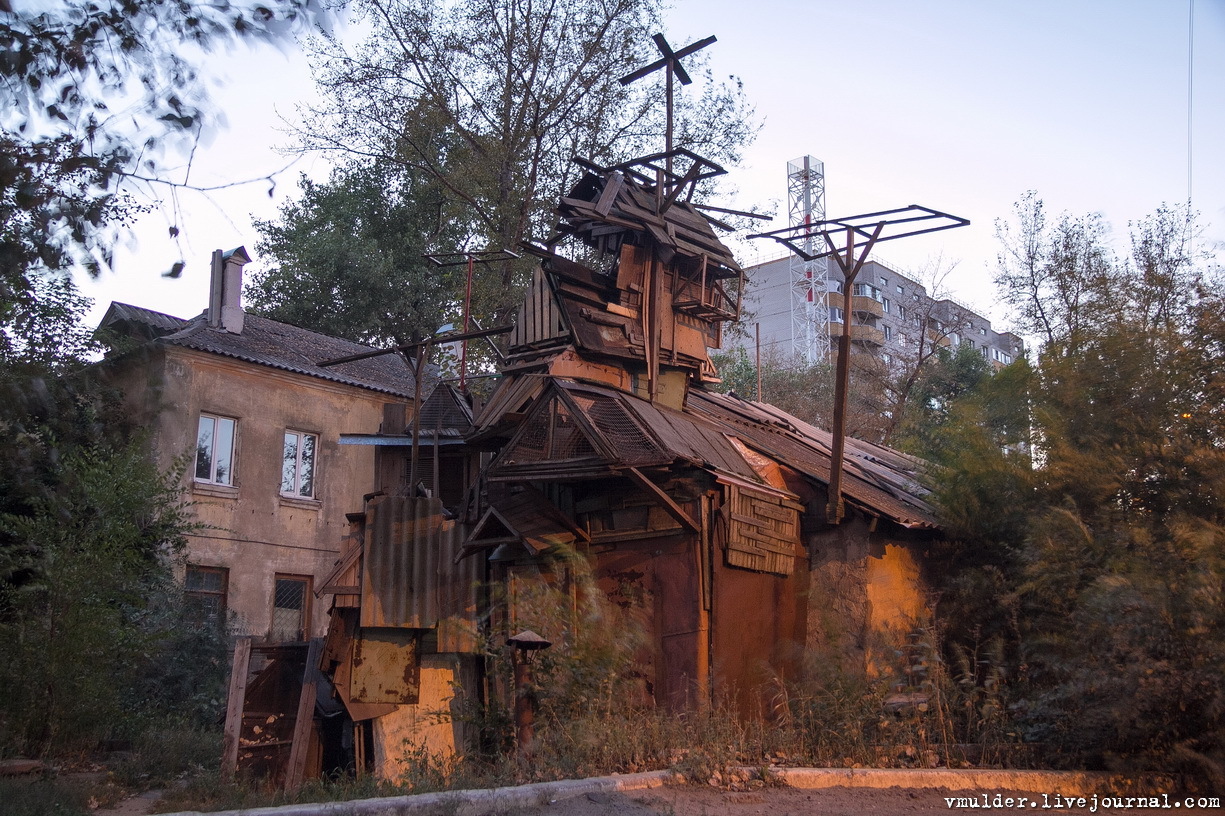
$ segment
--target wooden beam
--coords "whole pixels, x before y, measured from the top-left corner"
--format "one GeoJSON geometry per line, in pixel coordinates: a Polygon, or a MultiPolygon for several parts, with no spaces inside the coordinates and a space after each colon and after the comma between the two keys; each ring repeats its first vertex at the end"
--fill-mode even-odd
{"type": "Polygon", "coordinates": [[[631,479],[657,500],[667,513],[689,530],[696,533],[701,532],[701,526],[682,508],[657,485],[636,468],[628,468],[625,472],[631,479]]]}
{"type": "Polygon", "coordinates": [[[240,637],[235,644],[230,680],[223,740],[222,774],[225,779],[232,779],[236,774],[251,648],[251,637],[240,637]]]}
{"type": "Polygon", "coordinates": [[[286,769],[285,782],[285,791],[295,791],[302,785],[310,745],[316,700],[316,681],[323,644],[323,638],[314,638],[310,641],[303,673],[302,686],[296,716],[291,750],[286,769]]]}
{"type": "Polygon", "coordinates": [[[615,201],[617,195],[624,183],[624,175],[618,171],[610,174],[606,182],[605,187],[595,204],[594,209],[602,216],[608,216],[615,201]]]}

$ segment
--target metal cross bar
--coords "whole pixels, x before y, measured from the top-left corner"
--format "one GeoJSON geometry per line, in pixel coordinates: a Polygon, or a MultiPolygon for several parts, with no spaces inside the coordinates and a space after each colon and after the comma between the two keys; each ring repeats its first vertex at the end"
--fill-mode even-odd
{"type": "MultiPolygon", "coordinates": [[[[462,330],[465,335],[470,331],[470,310],[474,269],[475,263],[489,263],[499,260],[508,260],[520,258],[518,254],[508,249],[468,252],[428,254],[424,256],[440,267],[457,266],[463,264],[467,264],[466,285],[463,312],[463,325],[462,330]]],[[[461,342],[459,386],[461,390],[465,389],[466,383],[468,339],[465,337],[461,342]]]]}
{"type": "Polygon", "coordinates": [[[619,79],[622,85],[627,85],[661,68],[665,69],[666,81],[666,114],[665,147],[667,174],[671,175],[673,140],[674,101],[673,76],[678,77],[684,86],[692,82],[679,60],[717,41],[713,35],[674,51],[661,33],[652,37],[664,57],[619,79]]]}
{"type": "Polygon", "coordinates": [[[507,333],[514,329],[514,325],[507,325],[471,332],[439,335],[425,340],[399,345],[386,349],[373,350],[344,357],[317,362],[318,367],[328,367],[394,353],[419,349],[423,348],[429,345],[446,343],[468,339],[473,339],[507,333]]]}
{"type": "Polygon", "coordinates": [[[843,250],[831,248],[815,254],[805,247],[805,239],[822,238],[829,244],[831,234],[848,233],[854,237],[854,247],[871,240],[876,243],[969,225],[969,220],[919,205],[901,208],[795,225],[782,229],[746,236],[750,238],[769,238],[777,241],[806,261],[810,261],[837,254],[843,250]],[[877,238],[871,237],[881,228],[877,238]],[[933,226],[922,226],[942,221],[933,226]]]}
{"type": "Polygon", "coordinates": [[[842,489],[845,449],[845,432],[851,347],[853,284],[874,246],[880,242],[969,225],[969,220],[918,205],[908,207],[794,225],[783,229],[750,235],[749,238],[772,238],[806,261],[833,256],[844,275],[843,294],[843,324],[837,360],[830,474],[828,489],[827,520],[832,524],[840,524],[844,515],[842,489]],[[820,238],[829,249],[819,253],[812,252],[812,238],[820,238]],[[844,238],[845,246],[839,248],[836,238],[844,238]]]}
{"type": "Polygon", "coordinates": [[[486,250],[480,251],[424,254],[424,257],[440,267],[459,266],[470,262],[479,263],[490,263],[500,260],[508,260],[520,258],[518,254],[508,249],[486,250]]]}

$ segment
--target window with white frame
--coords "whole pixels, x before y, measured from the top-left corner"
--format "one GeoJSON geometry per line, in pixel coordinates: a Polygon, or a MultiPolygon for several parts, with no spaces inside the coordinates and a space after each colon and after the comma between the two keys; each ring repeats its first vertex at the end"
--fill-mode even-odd
{"type": "Polygon", "coordinates": [[[869,284],[855,284],[853,288],[853,295],[859,297],[866,297],[877,301],[881,301],[881,293],[879,289],[869,284]]]}
{"type": "Polygon", "coordinates": [[[831,323],[842,323],[844,320],[844,315],[843,310],[839,307],[831,306],[829,309],[829,318],[831,323]]]}
{"type": "Polygon", "coordinates": [[[281,490],[282,495],[304,498],[313,498],[315,494],[315,484],[317,436],[313,434],[286,430],[284,437],[281,490]]]}
{"type": "Polygon", "coordinates": [[[882,302],[883,312],[887,314],[891,312],[891,302],[889,298],[883,298],[882,302]]]}
{"type": "Polygon", "coordinates": [[[893,328],[888,325],[884,325],[883,328],[884,339],[887,341],[891,340],[893,335],[893,328]]]}
{"type": "Polygon", "coordinates": [[[233,485],[234,454],[237,419],[211,415],[202,413],[199,418],[197,438],[195,470],[194,479],[199,482],[223,485],[233,485]]]}

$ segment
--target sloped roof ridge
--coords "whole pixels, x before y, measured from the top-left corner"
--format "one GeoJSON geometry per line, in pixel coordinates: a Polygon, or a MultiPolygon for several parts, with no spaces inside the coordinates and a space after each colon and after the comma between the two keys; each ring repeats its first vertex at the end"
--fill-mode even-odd
{"type": "Polygon", "coordinates": [[[193,319],[180,331],[165,336],[156,341],[232,358],[329,381],[409,398],[414,397],[413,375],[406,362],[397,354],[389,354],[335,366],[323,367],[317,364],[324,360],[377,350],[365,345],[250,313],[245,314],[242,333],[232,333],[208,326],[203,313],[193,319]]]}
{"type": "Polygon", "coordinates": [[[168,334],[180,330],[189,320],[162,312],[113,300],[97,326],[99,330],[114,326],[114,324],[127,322],[141,324],[156,333],[168,334]]]}
{"type": "Polygon", "coordinates": [[[169,322],[180,323],[184,323],[189,322],[188,319],[181,318],[167,313],[118,301],[112,301],[107,311],[128,312],[134,317],[145,316],[164,319],[169,322]]]}
{"type": "MultiPolygon", "coordinates": [[[[843,484],[847,498],[890,516],[905,526],[930,527],[938,524],[925,497],[928,491],[908,470],[923,470],[923,460],[870,443],[862,443],[866,449],[860,449],[861,440],[848,439],[845,471],[849,481],[843,484]]],[[[724,423],[731,427],[743,427],[745,432],[767,433],[790,445],[800,445],[828,461],[831,455],[832,434],[786,413],[783,409],[764,403],[754,403],[701,389],[692,389],[687,407],[697,413],[711,412],[712,421],[724,423]],[[762,415],[777,420],[785,419],[790,428],[779,422],[759,420],[762,415]]],[[[753,445],[753,439],[745,439],[746,444],[753,445]]],[[[799,462],[789,462],[792,466],[803,465],[799,462]]],[[[760,443],[768,438],[758,436],[760,443]]]]}

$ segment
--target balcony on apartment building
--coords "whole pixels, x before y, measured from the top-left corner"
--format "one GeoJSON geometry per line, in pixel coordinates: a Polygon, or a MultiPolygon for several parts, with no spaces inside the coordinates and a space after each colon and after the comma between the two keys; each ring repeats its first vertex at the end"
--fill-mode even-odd
{"type": "MultiPolygon", "coordinates": [[[[875,325],[877,317],[866,314],[861,314],[857,313],[853,316],[850,335],[852,343],[862,347],[874,349],[884,346],[885,338],[883,330],[875,325]]],[[[829,328],[831,339],[835,344],[842,333],[842,326],[844,321],[843,310],[838,307],[830,307],[829,328]]]]}
{"type": "Polygon", "coordinates": [[[876,319],[884,317],[883,297],[881,291],[876,287],[870,284],[854,284],[852,294],[852,309],[855,315],[861,318],[876,319]]]}

